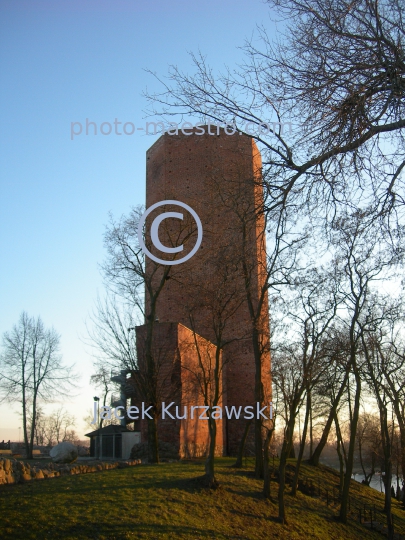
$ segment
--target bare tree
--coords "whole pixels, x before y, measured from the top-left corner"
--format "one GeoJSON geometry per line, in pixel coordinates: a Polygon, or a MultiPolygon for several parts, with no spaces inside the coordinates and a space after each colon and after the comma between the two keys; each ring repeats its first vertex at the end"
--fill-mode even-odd
{"type": "Polygon", "coordinates": [[[258,30],[259,36],[244,45],[244,61],[239,68],[215,74],[202,54],[191,54],[195,72],[189,75],[175,66],[171,66],[167,79],[153,74],[161,83],[161,91],[146,95],[150,103],[150,113],[163,117],[193,115],[204,121],[233,125],[259,142],[264,155],[265,179],[271,195],[267,207],[285,206],[287,199],[299,205],[307,205],[311,211],[333,221],[342,205],[366,203],[374,207],[376,217],[391,213],[393,219],[397,218],[396,211],[403,206],[403,174],[405,151],[402,129],[405,125],[404,106],[405,78],[403,5],[400,1],[346,0],[331,1],[315,0],[269,0],[269,4],[283,18],[280,26],[283,30],[277,43],[262,25],[258,30]]]}
{"type": "Polygon", "coordinates": [[[263,483],[263,494],[265,498],[271,499],[271,474],[269,462],[270,456],[270,452],[269,452],[272,439],[274,434],[276,423],[276,417],[273,411],[273,417],[270,426],[266,426],[266,436],[264,442],[264,457],[263,462],[264,466],[263,483]]]}
{"type": "MultiPolygon", "coordinates": [[[[348,430],[347,422],[344,423],[341,419],[339,414],[343,406],[338,409],[334,409],[334,421],[336,436],[336,450],[338,455],[339,463],[340,480],[339,483],[339,494],[341,495],[343,492],[344,483],[345,479],[345,472],[347,469],[348,455],[346,446],[347,446],[346,442],[347,437],[346,436],[348,430]]],[[[344,388],[348,390],[349,395],[349,380],[348,385],[344,388]]]]}
{"type": "Polygon", "coordinates": [[[68,439],[69,428],[75,426],[75,420],[73,416],[67,411],[61,407],[52,413],[49,419],[50,427],[54,434],[57,443],[64,441],[68,439]]]}
{"type": "MultiPolygon", "coordinates": [[[[111,372],[105,364],[101,362],[96,362],[94,366],[97,372],[92,375],[90,379],[90,383],[98,388],[102,391],[103,396],[102,400],[104,411],[106,406],[108,396],[111,395],[113,384],[111,381],[111,372]]],[[[99,428],[100,430],[102,428],[103,424],[108,425],[117,425],[120,423],[115,414],[111,419],[105,418],[105,415],[100,415],[99,428]]],[[[114,342],[110,344],[114,347],[114,342]]]]}
{"type": "Polygon", "coordinates": [[[385,510],[387,518],[387,526],[389,537],[393,539],[394,533],[393,521],[391,509],[391,500],[395,430],[394,421],[394,412],[399,414],[399,425],[403,419],[401,412],[403,408],[403,400],[398,394],[398,390],[402,392],[402,381],[398,387],[396,381],[401,380],[403,375],[400,358],[395,352],[395,346],[399,345],[398,334],[394,342],[392,330],[402,318],[402,305],[401,300],[395,302],[392,298],[375,294],[371,300],[367,314],[361,322],[361,335],[366,363],[365,375],[376,400],[380,415],[381,446],[385,473],[384,477],[385,493],[385,510]]]}
{"type": "Polygon", "coordinates": [[[329,335],[328,343],[323,345],[328,352],[325,360],[329,362],[329,369],[325,372],[325,376],[321,378],[317,386],[317,394],[326,400],[325,413],[326,421],[322,429],[322,433],[318,443],[314,451],[310,453],[310,464],[318,466],[322,452],[326,445],[342,399],[348,383],[350,371],[350,364],[348,358],[348,354],[347,337],[340,326],[335,323],[329,335]]]}
{"type": "MultiPolygon", "coordinates": [[[[215,345],[202,339],[193,329],[194,324],[191,316],[190,319],[191,327],[193,330],[193,343],[187,345],[195,350],[197,358],[197,365],[192,366],[182,365],[183,370],[188,370],[193,375],[189,391],[197,385],[199,392],[203,399],[204,405],[207,409],[209,440],[208,450],[205,462],[205,473],[203,479],[204,485],[210,488],[215,488],[219,485],[215,477],[214,458],[216,453],[218,412],[214,410],[219,407],[222,401],[223,392],[222,385],[222,378],[224,363],[222,360],[222,350],[218,343],[215,345]]],[[[185,396],[189,392],[185,388],[185,396]]]]}
{"type": "Polygon", "coordinates": [[[138,208],[133,210],[128,218],[123,218],[117,223],[112,220],[105,236],[105,242],[109,256],[103,267],[104,274],[110,287],[140,309],[144,315],[147,328],[143,350],[146,360],[146,369],[148,373],[148,384],[144,390],[147,395],[147,402],[153,405],[151,421],[148,417],[148,453],[149,461],[153,463],[159,463],[158,450],[158,436],[157,431],[158,403],[156,398],[157,372],[156,362],[153,356],[153,329],[156,318],[156,302],[159,295],[171,270],[171,266],[166,266],[160,277],[156,278],[156,272],[160,266],[151,262],[152,271],[147,272],[145,264],[145,256],[139,245],[137,233],[142,210],[138,208]],[[147,297],[146,305],[142,300],[142,296],[144,287],[147,297]]]}
{"type": "Polygon", "coordinates": [[[363,412],[359,417],[356,434],[360,464],[364,475],[364,481],[365,485],[369,485],[375,473],[375,468],[381,443],[380,434],[379,418],[371,413],[363,412]],[[367,467],[369,468],[369,472],[367,472],[367,467]]]}
{"type": "Polygon", "coordinates": [[[336,222],[334,237],[332,241],[336,247],[336,259],[341,267],[342,276],[341,285],[341,293],[344,298],[344,307],[340,318],[342,323],[346,328],[349,348],[348,355],[350,369],[354,379],[354,395],[350,410],[350,435],[345,478],[343,488],[340,515],[341,521],[346,522],[351,475],[352,475],[357,425],[359,416],[362,381],[361,372],[364,361],[362,345],[362,322],[365,318],[372,292],[373,283],[387,277],[391,269],[401,261],[403,256],[403,248],[399,242],[394,249],[386,241],[383,230],[374,226],[374,222],[369,219],[373,210],[363,210],[359,209],[336,222]]]}
{"type": "Polygon", "coordinates": [[[324,357],[323,343],[337,310],[336,285],[334,278],[330,279],[327,272],[312,269],[297,287],[299,292],[288,313],[289,319],[296,323],[295,332],[290,329],[287,335],[288,343],[284,336],[279,341],[272,344],[273,356],[273,381],[276,386],[281,397],[281,405],[279,415],[284,419],[284,442],[280,453],[278,501],[279,505],[279,519],[283,524],[287,521],[284,497],[285,487],[285,473],[287,461],[293,448],[293,440],[296,420],[306,394],[306,408],[304,428],[296,469],[296,473],[293,483],[293,495],[296,491],[300,464],[304,453],[306,434],[310,411],[310,398],[313,386],[327,367],[324,357]]]}
{"type": "Polygon", "coordinates": [[[45,415],[44,411],[39,407],[39,415],[37,409],[37,418],[35,424],[35,432],[36,444],[51,446],[64,441],[73,441],[77,440],[76,432],[70,428],[74,427],[76,423],[75,417],[72,415],[62,407],[60,407],[49,415],[45,415]]]}
{"type": "MultiPolygon", "coordinates": [[[[146,402],[152,406],[151,412],[152,418],[148,418],[148,458],[151,463],[159,462],[157,423],[161,406],[159,399],[161,395],[159,391],[163,383],[160,375],[162,366],[166,364],[167,360],[165,351],[156,349],[154,342],[154,328],[158,321],[156,309],[159,296],[169,277],[174,278],[182,271],[170,264],[177,257],[177,253],[169,255],[168,264],[157,263],[146,257],[139,244],[138,227],[143,211],[141,206],[133,209],[128,217],[122,217],[117,223],[112,217],[105,235],[105,245],[107,249],[107,258],[102,268],[106,284],[112,293],[121,297],[125,306],[123,317],[113,301],[98,309],[96,316],[99,323],[93,340],[110,360],[115,359],[119,362],[119,367],[131,366],[135,371],[134,383],[146,402]],[[128,334],[131,327],[124,324],[135,310],[143,315],[145,323],[145,331],[138,334],[138,349],[143,357],[138,359],[133,341],[128,334]],[[108,341],[112,335],[113,341],[108,341]]],[[[172,220],[176,224],[170,228],[166,223],[162,224],[172,245],[191,243],[196,233],[196,223],[187,218],[178,225],[179,220],[172,220]]],[[[145,230],[141,232],[145,246],[151,252],[155,251],[149,235],[145,230]]]]}
{"type": "Polygon", "coordinates": [[[304,453],[308,426],[311,418],[312,402],[312,394],[317,384],[329,370],[328,340],[330,328],[335,318],[339,303],[339,299],[337,290],[338,286],[334,273],[335,269],[333,265],[330,271],[314,268],[310,270],[297,286],[298,291],[298,300],[295,304],[296,309],[290,313],[290,318],[299,325],[300,353],[302,355],[304,391],[306,395],[306,404],[303,430],[292,487],[292,495],[296,494],[299,472],[304,453]]]}
{"type": "MultiPolygon", "coordinates": [[[[36,410],[35,431],[34,439],[36,445],[46,445],[46,418],[42,407],[38,406],[36,410]]],[[[33,418],[29,417],[28,422],[29,427],[28,428],[30,432],[32,423],[32,419],[33,418]]]]}
{"type": "MultiPolygon", "coordinates": [[[[372,341],[362,334],[362,338],[367,367],[367,374],[377,402],[380,415],[381,443],[384,459],[384,467],[385,473],[384,477],[385,493],[385,509],[387,520],[388,538],[392,539],[394,536],[394,532],[391,507],[392,463],[392,453],[393,443],[389,415],[390,399],[385,391],[383,382],[384,372],[380,365],[381,359],[379,356],[378,348],[374,347],[372,341]]],[[[365,332],[368,330],[363,328],[365,332]]]]}
{"type": "Polygon", "coordinates": [[[88,336],[85,341],[89,346],[95,359],[96,372],[102,377],[97,377],[97,384],[101,382],[104,387],[108,382],[107,368],[137,370],[137,360],[135,334],[132,330],[142,322],[140,310],[137,305],[138,297],[133,303],[109,291],[104,299],[97,299],[93,312],[90,317],[91,324],[87,328],[88,336]]]}
{"type": "Polygon", "coordinates": [[[388,395],[398,423],[400,444],[400,459],[403,476],[405,472],[405,357],[405,348],[403,332],[403,324],[404,318],[403,305],[400,299],[395,302],[387,300],[383,309],[384,313],[380,315],[380,324],[368,337],[376,350],[375,354],[379,360],[378,365],[383,374],[383,379],[382,381],[384,392],[388,395]]]}
{"type": "Polygon", "coordinates": [[[218,483],[215,477],[214,460],[216,448],[218,414],[214,411],[220,405],[224,396],[223,383],[223,374],[229,359],[225,359],[222,353],[232,343],[248,339],[248,335],[232,335],[227,328],[233,324],[233,318],[238,312],[245,299],[245,291],[240,287],[239,270],[239,261],[233,258],[234,248],[225,247],[218,250],[214,259],[210,261],[216,279],[202,283],[198,278],[194,281],[192,273],[188,277],[189,294],[187,308],[189,312],[190,329],[193,335],[193,342],[189,344],[196,353],[197,361],[192,367],[184,366],[184,369],[189,370],[204,402],[204,406],[208,407],[207,413],[208,417],[209,446],[205,464],[205,471],[204,484],[210,487],[217,487],[218,483]],[[213,337],[211,341],[205,341],[197,334],[194,315],[203,309],[206,313],[213,337]],[[198,291],[198,295],[192,293],[198,291]]]}
{"type": "MultiPolygon", "coordinates": [[[[161,83],[162,92],[146,95],[151,105],[150,113],[163,118],[192,115],[205,122],[236,126],[238,131],[248,134],[258,142],[263,154],[263,183],[268,193],[263,211],[282,213],[289,205],[315,223],[331,225],[337,230],[346,228],[346,249],[338,255],[347,262],[341,265],[349,286],[342,293],[350,314],[345,323],[351,345],[339,390],[335,395],[320,443],[314,453],[313,462],[318,463],[348,380],[354,377],[356,390],[353,403],[352,434],[348,451],[348,470],[351,466],[361,392],[361,379],[359,369],[359,329],[357,325],[368,291],[368,284],[379,276],[392,261],[392,253],[382,250],[373,260],[377,263],[376,272],[359,268],[367,259],[353,263],[348,237],[353,234],[353,227],[347,227],[347,216],[361,206],[367,206],[367,212],[358,211],[358,222],[371,233],[370,223],[376,219],[395,250],[403,229],[397,225],[404,220],[403,171],[405,163],[405,150],[402,129],[405,125],[403,98],[405,85],[403,6],[402,2],[363,0],[355,1],[270,0],[270,4],[284,17],[285,38],[279,43],[274,43],[263,27],[259,29],[259,45],[252,41],[245,44],[245,62],[238,70],[229,70],[217,75],[212,71],[203,55],[192,55],[195,71],[190,75],[173,66],[167,79],[154,75],[161,83]],[[286,133],[286,124],[295,128],[286,133]]],[[[262,445],[260,427],[255,425],[256,445],[256,473],[260,474],[262,445]]],[[[346,473],[341,518],[346,521],[350,474],[346,473]]],[[[261,382],[257,376],[257,392],[261,382]]]]}
{"type": "Polygon", "coordinates": [[[37,416],[37,408],[40,402],[50,402],[57,396],[67,395],[67,389],[72,386],[76,378],[72,371],[72,367],[63,366],[59,349],[59,336],[54,329],[46,330],[40,317],[36,319],[23,312],[20,317],[18,324],[14,326],[11,332],[5,332],[3,336],[3,348],[0,358],[0,370],[2,377],[0,383],[0,390],[3,396],[1,401],[15,401],[21,403],[23,420],[23,432],[27,457],[32,460],[32,454],[37,416]],[[28,427],[29,416],[32,421],[28,427]]]}
{"type": "MultiPolygon", "coordinates": [[[[262,180],[259,175],[258,178],[236,180],[237,188],[233,185],[226,191],[226,183],[219,183],[218,189],[225,206],[230,210],[232,218],[232,227],[240,241],[239,250],[236,254],[245,298],[245,302],[249,315],[249,324],[246,328],[246,333],[252,344],[255,366],[255,400],[259,403],[265,402],[265,386],[263,382],[263,365],[270,352],[269,332],[266,324],[269,301],[269,292],[278,296],[283,287],[294,283],[298,270],[298,256],[308,238],[308,232],[305,228],[299,231],[295,230],[297,215],[293,208],[287,205],[282,209],[271,211],[266,208],[266,202],[269,196],[268,191],[262,188],[262,180]],[[247,193],[252,183],[255,187],[255,199],[248,198],[247,193]]],[[[261,418],[254,418],[255,453],[255,474],[257,478],[264,478],[264,448],[263,439],[264,431],[268,432],[272,429],[270,425],[264,426],[261,418]]],[[[239,463],[249,427],[247,424],[245,432],[242,438],[239,454],[239,463]]]]}

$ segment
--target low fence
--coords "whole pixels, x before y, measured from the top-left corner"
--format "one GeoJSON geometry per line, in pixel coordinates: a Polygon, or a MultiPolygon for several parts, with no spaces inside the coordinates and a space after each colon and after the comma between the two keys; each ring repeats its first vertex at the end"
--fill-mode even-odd
{"type": "MultiPolygon", "coordinates": [[[[362,524],[373,530],[376,530],[385,533],[387,526],[387,521],[386,514],[383,508],[378,508],[375,504],[371,505],[353,500],[353,497],[349,496],[348,503],[349,513],[362,524]]],[[[301,474],[298,483],[298,489],[303,493],[312,497],[317,497],[326,502],[327,506],[338,506],[341,502],[341,495],[338,488],[327,489],[321,487],[319,478],[317,483],[301,474]]],[[[402,524],[396,523],[395,515],[392,513],[392,521],[395,538],[399,540],[405,539],[405,528],[402,524]]]]}

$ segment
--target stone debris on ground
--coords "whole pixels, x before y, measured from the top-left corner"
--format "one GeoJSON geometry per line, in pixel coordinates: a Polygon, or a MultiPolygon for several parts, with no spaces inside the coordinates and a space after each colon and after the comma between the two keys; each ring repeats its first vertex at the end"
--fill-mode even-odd
{"type": "Polygon", "coordinates": [[[0,458],[0,484],[13,484],[65,475],[83,474],[119,468],[135,466],[140,464],[142,460],[131,460],[106,462],[94,461],[86,461],[86,463],[63,464],[51,463],[29,463],[10,458],[0,458]]]}

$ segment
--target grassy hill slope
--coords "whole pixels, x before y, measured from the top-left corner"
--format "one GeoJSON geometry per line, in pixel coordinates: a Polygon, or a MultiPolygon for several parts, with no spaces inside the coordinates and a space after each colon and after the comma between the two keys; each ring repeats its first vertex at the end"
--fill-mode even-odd
{"type": "MultiPolygon", "coordinates": [[[[316,497],[299,493],[295,499],[287,495],[288,525],[284,526],[276,522],[277,506],[261,496],[262,482],[254,479],[251,465],[241,470],[231,469],[232,459],[217,459],[218,479],[222,486],[216,491],[203,490],[196,478],[203,473],[203,463],[165,463],[158,466],[146,465],[97,473],[30,482],[22,485],[3,486],[0,490],[0,538],[5,539],[70,539],[75,540],[85,538],[117,540],[134,538],[155,539],[276,539],[383,539],[382,534],[370,530],[358,522],[358,505],[366,504],[382,509],[384,496],[369,488],[353,482],[351,505],[353,511],[349,525],[343,525],[334,519],[338,512],[338,503],[334,504],[332,495],[339,478],[333,471],[325,468],[319,469],[304,465],[302,469],[303,477],[314,486],[316,497]],[[330,495],[329,506],[324,498],[317,497],[318,489],[330,495]]],[[[405,511],[394,501],[395,524],[396,530],[405,529],[405,511]]],[[[278,484],[272,483],[272,495],[276,498],[278,484]]]]}

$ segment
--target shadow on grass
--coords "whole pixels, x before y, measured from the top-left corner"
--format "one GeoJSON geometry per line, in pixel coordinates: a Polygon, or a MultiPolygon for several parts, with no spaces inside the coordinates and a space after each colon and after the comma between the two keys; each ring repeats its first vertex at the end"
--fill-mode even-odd
{"type": "MultiPolygon", "coordinates": [[[[108,491],[112,489],[117,490],[128,490],[135,491],[148,489],[179,490],[192,494],[197,494],[203,491],[207,492],[211,491],[203,485],[201,474],[191,475],[189,477],[179,478],[169,476],[160,479],[154,478],[140,474],[134,474],[130,482],[128,478],[128,469],[119,470],[106,471],[84,474],[86,475],[69,475],[14,484],[0,486],[0,497],[7,497],[9,493],[16,492],[22,497],[30,496],[35,493],[42,495],[59,495],[68,491],[70,495],[87,493],[90,489],[96,493],[100,493],[108,491]]],[[[222,486],[218,488],[221,490],[222,486]]]]}
{"type": "MultiPolygon", "coordinates": [[[[203,529],[194,527],[182,526],[184,525],[177,526],[169,524],[151,524],[143,522],[138,522],[130,526],[123,524],[103,524],[102,532],[103,536],[108,535],[113,535],[112,537],[116,539],[121,538],[128,538],[128,533],[132,533],[137,537],[141,534],[145,535],[145,538],[151,538],[160,537],[163,535],[170,535],[169,538],[217,538],[218,531],[211,529],[203,529]]],[[[66,535],[70,535],[79,533],[83,535],[82,538],[91,538],[91,534],[97,531],[100,525],[96,522],[87,522],[85,528],[77,526],[68,527],[61,530],[60,533],[66,535]]],[[[98,538],[98,535],[93,537],[98,538]]]]}
{"type": "MultiPolygon", "coordinates": [[[[87,520],[86,523],[69,525],[67,522],[66,525],[60,523],[56,526],[44,526],[37,538],[44,540],[75,539],[74,540],[88,539],[123,540],[134,538],[144,538],[150,540],[160,538],[174,539],[201,538],[217,538],[222,539],[229,538],[229,536],[224,536],[217,531],[212,529],[192,527],[180,525],[176,526],[169,524],[151,524],[140,522],[128,524],[122,523],[101,523],[98,521],[91,521],[87,520]]],[[[22,530],[18,531],[15,530],[9,534],[3,530],[1,535],[2,540],[22,540],[33,537],[22,530]]]]}

